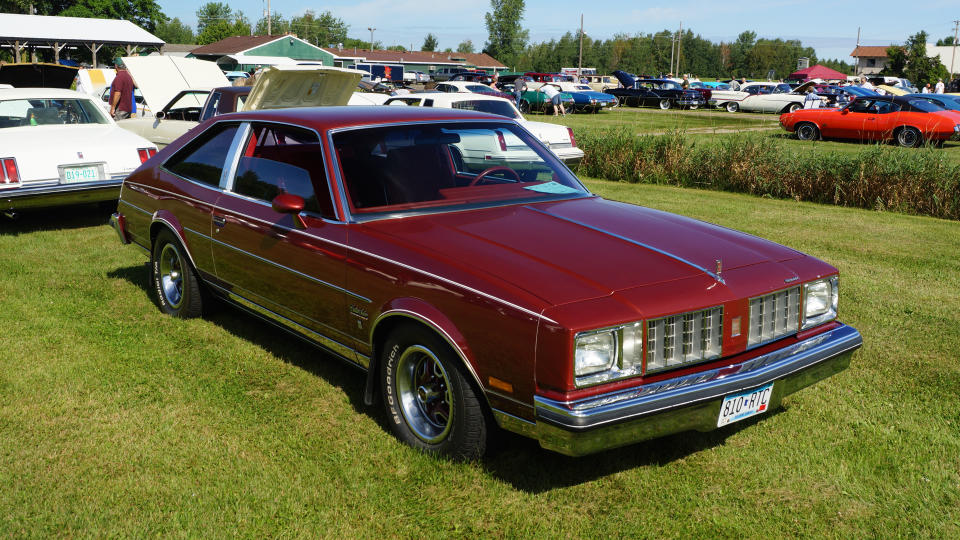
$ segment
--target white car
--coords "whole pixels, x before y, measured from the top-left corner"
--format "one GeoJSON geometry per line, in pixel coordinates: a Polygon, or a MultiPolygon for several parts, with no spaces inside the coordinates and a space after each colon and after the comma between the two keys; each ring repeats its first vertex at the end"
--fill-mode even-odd
{"type": "Polygon", "coordinates": [[[122,180],[158,151],[156,146],[142,137],[120,128],[100,107],[93,96],[71,90],[36,88],[0,89],[0,211],[11,217],[22,209],[114,200],[118,198],[122,180]]]}
{"type": "Polygon", "coordinates": [[[806,89],[815,84],[812,80],[793,89],[788,84],[771,82],[759,82],[747,83],[738,90],[713,90],[708,105],[716,107],[723,107],[729,112],[743,111],[748,112],[780,113],[791,112],[803,108],[806,89]]]}
{"type": "Polygon", "coordinates": [[[473,110],[495,114],[513,119],[533,134],[551,150],[555,155],[568,164],[578,163],[584,156],[584,151],[577,147],[572,129],[562,125],[526,120],[511,100],[479,94],[425,92],[393,97],[387,100],[385,105],[437,107],[473,110]]]}

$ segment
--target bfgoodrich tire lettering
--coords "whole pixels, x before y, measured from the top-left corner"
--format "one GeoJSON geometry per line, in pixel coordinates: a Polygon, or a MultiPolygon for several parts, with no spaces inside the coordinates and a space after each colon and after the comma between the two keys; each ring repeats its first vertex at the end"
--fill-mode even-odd
{"type": "Polygon", "coordinates": [[[400,440],[413,447],[429,453],[457,460],[469,460],[481,457],[486,449],[487,435],[487,419],[481,402],[466,376],[459,360],[447,344],[434,333],[419,325],[404,324],[393,331],[384,344],[380,360],[380,381],[381,393],[391,429],[400,440]]]}
{"type": "Polygon", "coordinates": [[[182,245],[169,229],[162,229],[154,241],[151,253],[151,282],[161,310],[171,316],[182,318],[190,318],[202,315],[202,298],[198,279],[182,245]]]}

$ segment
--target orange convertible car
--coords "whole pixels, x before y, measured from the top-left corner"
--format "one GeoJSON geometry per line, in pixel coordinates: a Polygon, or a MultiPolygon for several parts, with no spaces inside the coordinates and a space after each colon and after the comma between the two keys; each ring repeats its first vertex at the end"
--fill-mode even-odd
{"type": "Polygon", "coordinates": [[[916,147],[927,141],[939,144],[948,139],[960,139],[960,112],[950,111],[922,99],[889,95],[858,98],[843,108],[804,109],[780,115],[780,125],[788,131],[795,132],[799,140],[815,140],[821,137],[866,140],[893,140],[899,145],[905,147],[916,147]]]}

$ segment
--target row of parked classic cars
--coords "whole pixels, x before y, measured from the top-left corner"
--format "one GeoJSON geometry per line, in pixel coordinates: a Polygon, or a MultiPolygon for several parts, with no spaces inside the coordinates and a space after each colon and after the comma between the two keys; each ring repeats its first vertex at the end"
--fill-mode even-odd
{"type": "Polygon", "coordinates": [[[546,449],[578,456],[686,430],[707,431],[772,411],[788,395],[844,369],[863,340],[857,330],[838,321],[839,275],[834,266],[772,242],[676,215],[603,199],[590,193],[562,161],[574,144],[552,142],[505,98],[439,91],[390,97],[382,106],[346,106],[359,73],[324,67],[317,82],[300,70],[271,70],[247,92],[208,87],[205,101],[191,94],[185,107],[170,107],[188,95],[168,89],[166,105],[155,105],[156,117],[126,124],[141,127],[183,122],[181,134],[168,141],[150,140],[118,126],[91,99],[67,90],[26,89],[0,90],[0,200],[8,210],[22,194],[49,194],[46,206],[66,202],[55,197],[109,190],[119,201],[110,221],[122,243],[140,247],[149,259],[149,285],[162,312],[181,318],[201,316],[212,302],[227,302],[291,334],[366,372],[364,402],[382,402],[390,430],[403,442],[429,453],[462,460],[482,456],[489,435],[498,427],[536,439],[546,449]]]}

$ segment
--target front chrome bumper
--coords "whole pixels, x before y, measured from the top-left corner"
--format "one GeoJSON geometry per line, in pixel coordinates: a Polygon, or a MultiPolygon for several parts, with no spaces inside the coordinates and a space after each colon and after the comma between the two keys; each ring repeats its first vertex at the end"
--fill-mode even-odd
{"type": "Polygon", "coordinates": [[[723,397],[774,382],[770,409],[777,408],[784,397],[847,368],[853,352],[862,345],[862,337],[856,329],[846,325],[841,326],[785,347],[736,364],[625,390],[569,402],[561,402],[537,396],[535,400],[536,423],[532,423],[498,413],[497,418],[503,427],[537,438],[543,447],[567,455],[578,456],[679,432],[692,430],[705,431],[716,429],[723,397]]]}

